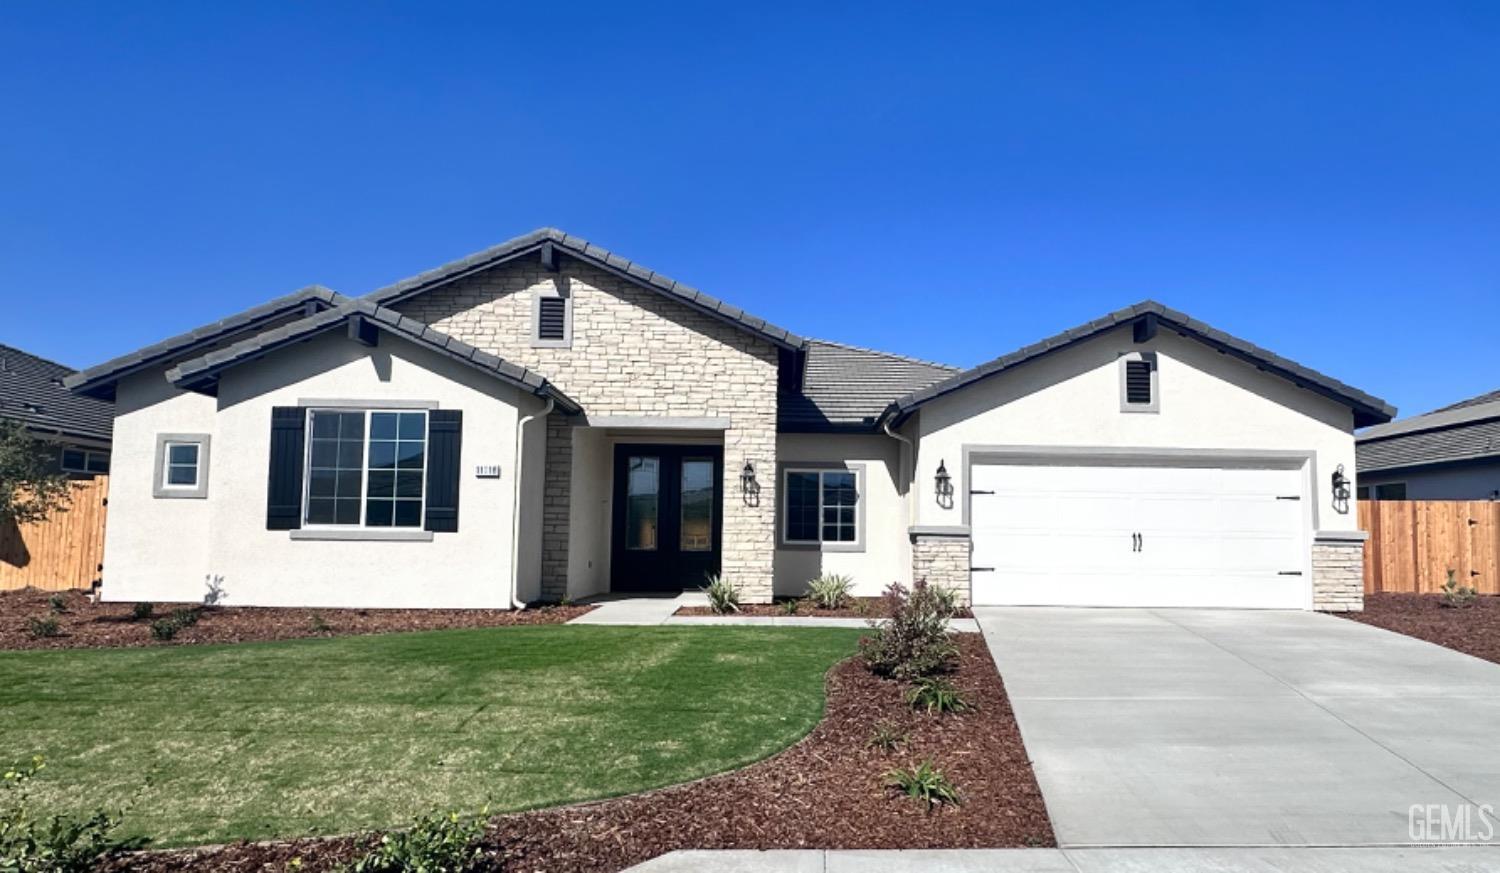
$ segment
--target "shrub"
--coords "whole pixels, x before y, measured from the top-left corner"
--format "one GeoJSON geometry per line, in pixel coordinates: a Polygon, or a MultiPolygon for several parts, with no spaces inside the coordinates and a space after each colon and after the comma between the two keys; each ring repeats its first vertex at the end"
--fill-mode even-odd
{"type": "Polygon", "coordinates": [[[50,596],[48,601],[50,610],[54,613],[62,613],[67,611],[67,602],[65,596],[59,592],[50,596]]]}
{"type": "Polygon", "coordinates": [[[912,680],[932,675],[946,668],[957,651],[946,628],[952,613],[949,603],[922,579],[909,590],[894,582],[883,595],[888,617],[882,624],[872,621],[873,633],[860,641],[860,652],[870,669],[878,674],[904,680],[912,680]]]}
{"type": "Polygon", "coordinates": [[[408,830],[383,834],[378,843],[362,856],[343,869],[347,873],[458,873],[478,869],[485,853],[478,843],[483,834],[486,812],[472,819],[461,818],[457,813],[419,818],[408,830]]]}
{"type": "Polygon", "coordinates": [[[740,595],[738,587],[728,581],[721,575],[707,575],[708,585],[701,589],[707,594],[710,607],[715,614],[722,615],[739,611],[739,599],[740,595]]]}
{"type": "Polygon", "coordinates": [[[793,616],[797,614],[799,609],[800,603],[797,599],[788,599],[781,602],[780,607],[782,614],[789,616],[793,616]]]}
{"type": "Polygon", "coordinates": [[[876,724],[867,743],[868,746],[884,751],[893,751],[905,742],[908,735],[896,725],[889,722],[883,721],[876,724]]]}
{"type": "Polygon", "coordinates": [[[195,625],[198,621],[200,617],[199,611],[194,609],[177,609],[172,612],[171,616],[172,620],[176,621],[181,627],[189,627],[195,625]]]}
{"type": "Polygon", "coordinates": [[[816,606],[828,610],[835,610],[844,606],[849,599],[853,581],[850,576],[826,573],[808,583],[809,596],[816,606]]]}
{"type": "Polygon", "coordinates": [[[173,639],[181,628],[181,624],[173,618],[168,617],[153,621],[150,626],[152,635],[157,641],[168,641],[173,639]]]}
{"type": "Polygon", "coordinates": [[[1447,574],[1447,580],[1441,587],[1441,604],[1446,607],[1459,608],[1471,606],[1477,598],[1477,592],[1475,588],[1462,585],[1457,581],[1455,569],[1448,569],[1447,574]]]}
{"type": "Polygon", "coordinates": [[[331,625],[327,622],[320,612],[312,612],[309,618],[309,625],[314,632],[321,633],[327,632],[332,629],[331,625]]]}
{"type": "Polygon", "coordinates": [[[100,808],[81,820],[59,815],[43,818],[32,809],[29,794],[30,783],[45,767],[45,760],[38,755],[29,766],[9,768],[5,773],[0,799],[0,869],[9,873],[84,873],[95,869],[99,861],[116,851],[140,846],[140,841],[121,841],[112,836],[119,824],[119,817],[100,808]]]}
{"type": "Polygon", "coordinates": [[[886,784],[908,797],[922,801],[930,812],[935,805],[946,803],[957,805],[962,802],[956,787],[942,772],[934,767],[930,759],[915,767],[888,771],[885,775],[886,784]]]}
{"type": "Polygon", "coordinates": [[[149,602],[137,602],[132,609],[132,618],[138,621],[145,620],[151,618],[154,612],[154,605],[149,602]]]}
{"type": "Polygon", "coordinates": [[[906,700],[913,709],[924,709],[930,714],[960,713],[972,709],[971,705],[958,689],[945,679],[930,677],[917,679],[907,694],[906,700]]]}
{"type": "Polygon", "coordinates": [[[59,636],[61,632],[60,624],[57,618],[49,615],[41,617],[32,617],[27,619],[27,630],[33,638],[50,638],[59,636]]]}

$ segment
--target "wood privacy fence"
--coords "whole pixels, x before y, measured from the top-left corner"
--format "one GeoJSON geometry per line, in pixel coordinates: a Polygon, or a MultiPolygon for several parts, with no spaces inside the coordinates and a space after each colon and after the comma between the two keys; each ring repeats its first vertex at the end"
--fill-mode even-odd
{"type": "Polygon", "coordinates": [[[90,587],[101,576],[109,476],[97,476],[91,479],[74,481],[71,505],[41,523],[17,525],[14,521],[0,519],[0,591],[31,587],[46,590],[61,590],[90,587]]]}
{"type": "Polygon", "coordinates": [[[1358,501],[1358,526],[1371,534],[1365,547],[1364,592],[1434,593],[1440,591],[1451,568],[1460,583],[1476,588],[1480,594],[1500,594],[1500,501],[1358,501]]]}

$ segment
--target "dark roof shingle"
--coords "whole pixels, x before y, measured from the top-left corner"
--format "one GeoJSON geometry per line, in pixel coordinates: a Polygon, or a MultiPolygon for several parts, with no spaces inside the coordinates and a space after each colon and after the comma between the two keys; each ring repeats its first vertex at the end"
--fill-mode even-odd
{"type": "Polygon", "coordinates": [[[107,441],[111,438],[114,406],[112,402],[75,394],[64,386],[64,380],[75,372],[70,368],[0,343],[0,417],[19,421],[36,430],[107,441]]]}
{"type": "Polygon", "coordinates": [[[1357,436],[1356,451],[1358,471],[1364,473],[1419,466],[1467,461],[1500,456],[1500,391],[1494,391],[1446,406],[1429,413],[1369,428],[1357,436]]]}
{"type": "Polygon", "coordinates": [[[778,404],[778,429],[787,432],[812,432],[849,429],[872,430],[881,414],[893,399],[948,378],[958,371],[954,367],[822,340],[809,339],[807,343],[803,393],[781,391],[778,404]]]}

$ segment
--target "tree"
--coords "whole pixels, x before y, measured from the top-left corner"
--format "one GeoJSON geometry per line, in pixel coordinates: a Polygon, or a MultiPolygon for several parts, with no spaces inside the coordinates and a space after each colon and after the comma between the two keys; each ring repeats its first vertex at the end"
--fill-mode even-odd
{"type": "Polygon", "coordinates": [[[72,499],[68,476],[57,469],[56,446],[33,437],[21,423],[9,420],[0,420],[0,520],[9,519],[19,524],[42,521],[54,512],[65,509],[72,499]]]}

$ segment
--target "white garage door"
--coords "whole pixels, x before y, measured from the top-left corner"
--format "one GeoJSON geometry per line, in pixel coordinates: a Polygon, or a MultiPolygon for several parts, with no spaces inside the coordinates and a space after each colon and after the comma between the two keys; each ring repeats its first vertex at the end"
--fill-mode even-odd
{"type": "Polygon", "coordinates": [[[971,473],[972,577],[974,603],[982,605],[1183,606],[1308,609],[1311,589],[1306,576],[1301,472],[1297,470],[1147,466],[975,465],[971,473]]]}

